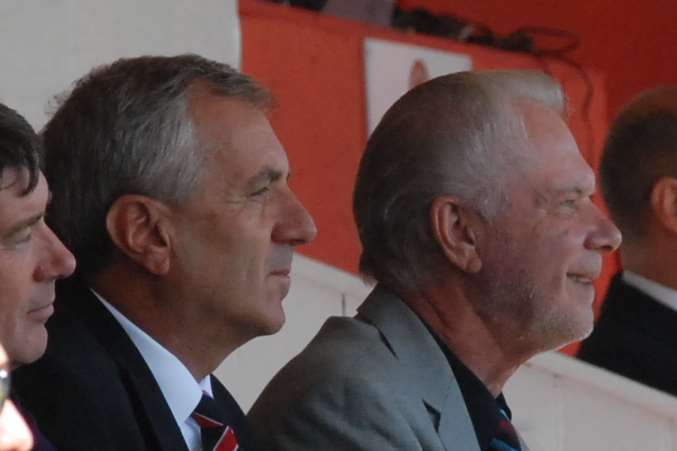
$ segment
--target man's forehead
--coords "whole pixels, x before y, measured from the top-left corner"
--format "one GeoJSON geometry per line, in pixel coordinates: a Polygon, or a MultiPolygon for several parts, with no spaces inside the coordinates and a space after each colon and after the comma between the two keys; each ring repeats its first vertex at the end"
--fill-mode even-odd
{"type": "Polygon", "coordinates": [[[29,174],[27,168],[7,167],[0,172],[0,190],[10,189],[15,187],[22,191],[25,189],[29,181],[29,174]]]}
{"type": "Polygon", "coordinates": [[[0,190],[10,189],[22,193],[30,193],[34,191],[38,188],[38,185],[44,184],[46,188],[47,182],[41,170],[36,170],[35,174],[31,174],[28,168],[24,167],[5,167],[0,173],[0,190]],[[34,185],[31,189],[27,191],[32,181],[32,177],[35,177],[34,185]]]}
{"type": "Polygon", "coordinates": [[[596,184],[596,179],[594,174],[587,164],[585,168],[581,168],[579,175],[572,177],[563,177],[560,179],[554,179],[553,182],[552,191],[556,194],[565,194],[569,192],[576,192],[582,195],[588,195],[595,190],[596,184]]]}
{"type": "Polygon", "coordinates": [[[189,111],[198,143],[204,153],[204,161],[205,175],[210,179],[210,183],[224,183],[231,186],[242,188],[270,178],[286,178],[289,171],[289,164],[286,153],[273,130],[264,110],[260,107],[244,99],[216,94],[207,90],[193,90],[189,98],[189,111]]]}
{"type": "Polygon", "coordinates": [[[280,172],[286,175],[289,171],[289,163],[287,154],[270,127],[261,127],[254,124],[250,127],[244,128],[232,134],[227,140],[213,143],[207,150],[208,163],[238,171],[244,170],[249,178],[260,172],[280,172]]]}
{"type": "Polygon", "coordinates": [[[244,99],[238,97],[221,95],[206,91],[195,91],[190,94],[188,98],[188,113],[193,123],[197,126],[198,132],[202,129],[208,129],[213,128],[225,130],[236,130],[238,125],[246,124],[254,119],[266,118],[266,112],[261,108],[244,99]]]}
{"type": "Polygon", "coordinates": [[[272,144],[279,144],[273,132],[265,112],[260,108],[244,100],[233,97],[228,97],[206,94],[191,97],[189,111],[195,134],[201,146],[208,149],[217,150],[225,146],[242,145],[255,140],[257,144],[265,139],[272,144]]]}
{"type": "Polygon", "coordinates": [[[580,191],[588,195],[595,189],[596,181],[594,172],[581,153],[569,128],[559,113],[542,105],[535,104],[525,105],[523,107],[523,119],[524,141],[522,146],[513,155],[512,163],[517,169],[514,173],[514,178],[518,183],[521,178],[533,180],[528,183],[536,183],[539,191],[557,195],[565,192],[580,191]]]}
{"type": "Polygon", "coordinates": [[[51,196],[45,179],[41,172],[38,173],[38,183],[30,192],[25,192],[30,180],[27,168],[9,168],[2,171],[2,189],[0,189],[0,233],[4,236],[18,228],[34,223],[44,216],[45,210],[51,196]]]}

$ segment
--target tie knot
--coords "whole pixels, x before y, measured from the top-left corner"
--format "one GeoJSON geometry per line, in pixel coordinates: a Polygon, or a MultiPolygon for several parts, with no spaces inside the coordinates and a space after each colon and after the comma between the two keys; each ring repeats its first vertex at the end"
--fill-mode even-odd
{"type": "Polygon", "coordinates": [[[226,415],[214,399],[204,392],[198,405],[193,412],[191,416],[198,424],[201,428],[202,448],[206,451],[243,451],[239,446],[232,424],[226,424],[226,415]]]}
{"type": "Polygon", "coordinates": [[[191,415],[201,428],[205,429],[224,427],[224,415],[215,400],[206,393],[203,393],[201,400],[191,415]]]}

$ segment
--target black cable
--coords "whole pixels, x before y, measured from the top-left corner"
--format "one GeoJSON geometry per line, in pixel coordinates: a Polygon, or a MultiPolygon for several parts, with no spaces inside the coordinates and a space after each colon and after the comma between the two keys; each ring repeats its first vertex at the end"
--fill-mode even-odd
{"type": "Polygon", "coordinates": [[[586,85],[586,89],[582,102],[580,112],[587,131],[586,149],[590,155],[594,145],[594,133],[591,120],[591,109],[594,96],[594,85],[587,71],[578,63],[567,55],[581,46],[579,35],[565,30],[539,26],[522,26],[506,36],[499,36],[484,24],[464,19],[452,14],[436,15],[423,8],[404,10],[396,6],[393,11],[392,23],[393,27],[447,38],[462,42],[492,47],[502,50],[527,54],[533,56],[546,74],[553,76],[547,61],[552,60],[564,63],[576,70],[586,85]],[[542,45],[543,38],[560,41],[552,45],[542,45]]]}

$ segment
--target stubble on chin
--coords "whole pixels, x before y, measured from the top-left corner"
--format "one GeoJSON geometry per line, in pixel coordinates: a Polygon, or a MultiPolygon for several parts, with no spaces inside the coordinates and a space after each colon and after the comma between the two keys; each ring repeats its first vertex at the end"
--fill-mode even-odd
{"type": "Polygon", "coordinates": [[[559,348],[574,341],[587,337],[591,332],[593,327],[591,310],[589,319],[581,318],[579,312],[573,312],[566,308],[565,302],[550,293],[542,293],[526,271],[517,269],[491,278],[479,273],[476,281],[478,300],[473,307],[480,318],[482,318],[493,332],[498,343],[512,344],[516,351],[533,354],[559,348]]]}

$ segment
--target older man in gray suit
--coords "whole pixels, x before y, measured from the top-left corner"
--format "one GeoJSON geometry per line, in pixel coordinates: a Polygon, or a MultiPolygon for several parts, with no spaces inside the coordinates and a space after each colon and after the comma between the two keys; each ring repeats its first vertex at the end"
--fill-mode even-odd
{"type": "Polygon", "coordinates": [[[501,391],[515,370],[533,355],[586,336],[592,329],[593,280],[600,274],[603,253],[615,250],[621,241],[619,231],[590,200],[595,188],[595,176],[581,155],[562,117],[564,110],[562,91],[553,80],[537,72],[464,72],[437,78],[413,89],[392,106],[370,138],[361,162],[354,194],[354,212],[362,245],[361,270],[379,283],[353,318],[330,318],[312,342],[274,378],[249,413],[257,433],[274,450],[422,450],[431,451],[526,450],[510,421],[510,412],[501,391]]]}

